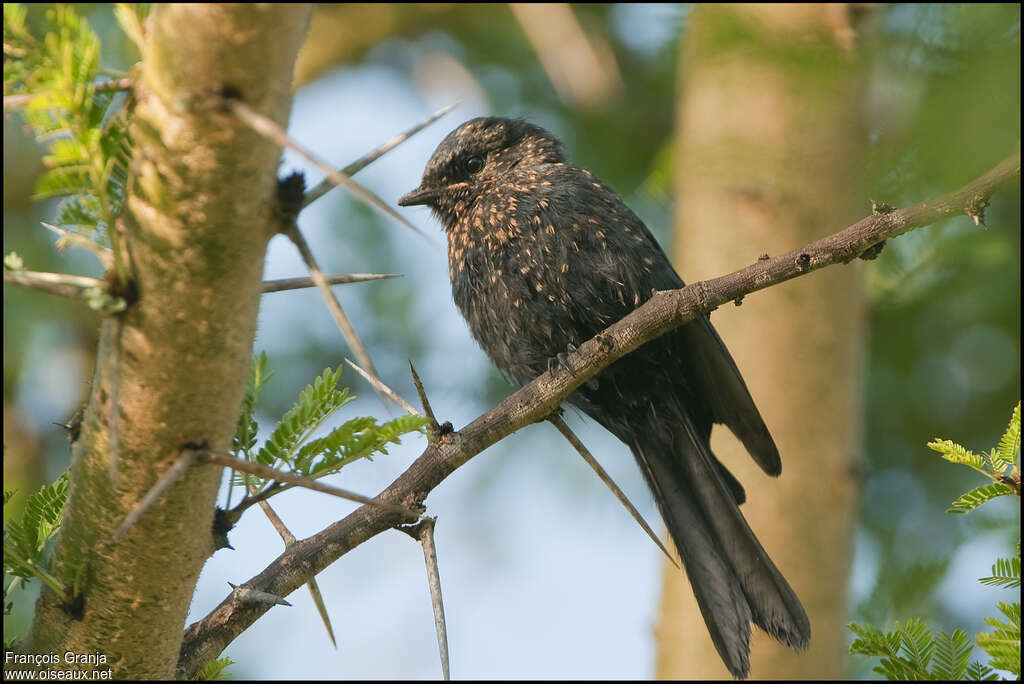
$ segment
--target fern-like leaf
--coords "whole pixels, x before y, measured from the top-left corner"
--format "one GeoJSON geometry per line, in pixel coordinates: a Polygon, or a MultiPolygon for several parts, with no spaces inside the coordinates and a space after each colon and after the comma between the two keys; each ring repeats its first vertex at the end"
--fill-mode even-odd
{"type": "Polygon", "coordinates": [[[981,505],[1000,496],[1008,495],[1015,493],[1008,486],[998,483],[979,486],[965,493],[952,503],[952,507],[946,512],[960,514],[969,512],[981,505]]]}
{"type": "Polygon", "coordinates": [[[983,457],[971,451],[965,447],[950,440],[934,440],[926,445],[935,451],[940,453],[946,461],[968,465],[978,469],[984,469],[985,465],[985,461],[983,457]]]}
{"type": "Polygon", "coordinates": [[[6,573],[28,579],[38,575],[37,569],[43,565],[43,552],[47,543],[56,533],[60,527],[62,510],[67,496],[68,478],[66,473],[50,485],[45,486],[27,499],[21,519],[10,521],[4,529],[4,544],[5,548],[4,567],[6,573]],[[11,554],[6,553],[9,547],[11,554]]]}
{"type": "Polygon", "coordinates": [[[997,672],[990,667],[977,662],[971,662],[965,673],[965,679],[971,681],[995,681],[999,680],[999,676],[997,672]]]}
{"type": "Polygon", "coordinates": [[[931,678],[939,680],[960,680],[965,678],[974,644],[965,630],[956,629],[951,636],[941,631],[935,636],[934,643],[933,667],[931,673],[931,678]]]}
{"type": "Polygon", "coordinates": [[[271,436],[257,454],[256,458],[259,462],[275,467],[281,462],[294,467],[298,449],[325,420],[339,408],[353,399],[349,394],[348,387],[337,391],[336,386],[341,374],[341,366],[336,370],[326,369],[313,383],[302,390],[297,404],[285,414],[271,436]]]}
{"type": "Polygon", "coordinates": [[[1003,472],[1008,467],[1016,466],[1019,460],[1021,423],[1020,418],[1020,411],[1021,405],[1019,401],[1013,411],[1010,422],[992,456],[993,468],[999,472],[1003,472]]]}
{"type": "Polygon", "coordinates": [[[1010,588],[1017,588],[1021,586],[1021,561],[1019,557],[1007,559],[998,559],[996,563],[992,566],[992,575],[987,577],[980,578],[980,583],[991,586],[998,586],[1010,588]]]}
{"type": "Polygon", "coordinates": [[[257,440],[258,424],[253,416],[255,407],[263,386],[272,378],[273,372],[266,371],[267,361],[266,353],[262,351],[254,357],[250,369],[246,393],[242,405],[242,409],[238,421],[232,447],[233,454],[237,457],[248,457],[257,440]]]}
{"type": "Polygon", "coordinates": [[[4,4],[4,95],[22,95],[29,99],[22,109],[25,121],[39,140],[48,144],[50,152],[42,159],[47,170],[37,181],[36,198],[66,197],[58,209],[61,219],[69,219],[66,225],[80,231],[109,231],[122,210],[131,153],[126,114],[112,110],[117,104],[117,93],[107,90],[97,91],[97,78],[100,68],[100,41],[85,19],[67,5],[59,5],[47,11],[40,39],[26,26],[24,9],[4,4]]]}
{"type": "Polygon", "coordinates": [[[915,669],[926,671],[931,660],[935,646],[934,639],[931,632],[923,621],[916,619],[911,619],[899,630],[903,649],[915,669]]]}
{"type": "Polygon", "coordinates": [[[230,673],[226,672],[226,668],[235,663],[229,657],[219,658],[208,663],[192,677],[193,680],[202,681],[225,680],[230,679],[230,673]]]}
{"type": "Polygon", "coordinates": [[[976,642],[990,657],[990,663],[992,667],[1013,673],[1019,679],[1021,675],[1021,640],[1020,625],[1021,607],[1019,603],[1008,604],[1000,602],[998,608],[1010,622],[1005,622],[997,618],[989,617],[984,619],[985,623],[994,629],[990,632],[981,633],[976,636],[976,642]]]}
{"type": "Polygon", "coordinates": [[[872,670],[890,680],[909,680],[930,679],[927,664],[934,646],[930,632],[925,624],[919,620],[910,620],[904,625],[896,624],[893,631],[885,633],[869,625],[860,625],[852,624],[848,626],[858,637],[850,647],[850,652],[881,658],[879,665],[872,670]]]}

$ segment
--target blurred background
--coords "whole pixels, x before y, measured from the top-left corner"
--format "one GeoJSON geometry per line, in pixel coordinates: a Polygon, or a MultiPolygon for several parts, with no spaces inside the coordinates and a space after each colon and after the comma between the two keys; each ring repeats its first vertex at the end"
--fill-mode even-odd
{"type": "MultiPolygon", "coordinates": [[[[460,122],[479,115],[522,116],[561,137],[571,159],[614,187],[673,255],[684,279],[712,278],[838,230],[870,212],[872,200],[901,207],[959,187],[1020,148],[1020,5],[836,5],[796,12],[775,6],[720,8],[675,4],[535,5],[372,5],[318,6],[299,63],[289,132],[298,142],[340,167],[449,103],[459,102],[454,111],[360,173],[356,178],[391,203],[416,185],[433,148],[460,122]]],[[[744,471],[751,522],[814,616],[820,595],[831,594],[840,609],[825,631],[816,621],[815,642],[842,646],[826,653],[823,677],[867,677],[872,661],[845,655],[846,622],[925,618],[934,629],[980,631],[1002,591],[976,582],[1019,536],[1019,510],[1006,498],[965,517],[943,513],[956,496],[982,482],[925,447],[933,437],[951,438],[979,452],[996,444],[1020,395],[1020,196],[1016,182],[993,198],[984,228],[961,216],[892,240],[877,259],[810,275],[713,314],[780,446],[786,468],[779,482],[744,471]],[[817,542],[806,521],[838,520],[816,532],[835,544],[817,542]],[[808,555],[785,532],[815,541],[808,555]],[[820,496],[840,480],[841,496],[820,496]]],[[[454,676],[461,678],[639,678],[683,675],[654,637],[670,634],[671,611],[660,603],[687,582],[677,570],[665,576],[662,555],[551,426],[535,424],[476,457],[431,493],[454,676]]],[[[424,208],[401,211],[430,236],[426,241],[335,189],[303,214],[299,223],[326,273],[400,273],[403,277],[335,288],[385,382],[409,399],[416,397],[407,363],[414,361],[438,417],[460,428],[513,391],[474,343],[450,298],[444,232],[424,208]]],[[[333,649],[304,588],[288,597],[296,605],[270,611],[227,649],[239,678],[433,678],[440,672],[421,550],[409,537],[392,530],[350,552],[318,577],[339,643],[333,649]]],[[[92,373],[99,319],[79,304],[7,286],[4,290],[4,488],[32,492],[68,467],[69,451],[63,424],[84,400],[92,373]]],[[[261,397],[260,422],[268,430],[318,372],[352,356],[314,289],[265,295],[254,349],[266,351],[275,375],[261,397]]],[[[30,269],[99,275],[94,258],[73,248],[60,255],[39,222],[54,217],[54,203],[31,200],[42,154],[17,114],[4,114],[4,252],[17,251],[30,269]]],[[[260,512],[252,508],[201,574],[188,622],[199,619],[281,552],[281,541],[260,512]]],[[[653,525],[660,520],[627,448],[570,409],[569,423],[653,525]]],[[[425,439],[412,437],[383,457],[349,466],[331,482],[370,495],[388,484],[423,450],[425,439]]],[[[317,532],[353,508],[338,499],[295,490],[273,500],[278,513],[300,538],[317,532]]],[[[102,38],[105,66],[125,71],[137,58],[106,5],[77,6],[102,38]]],[[[399,415],[347,368],[341,379],[360,397],[337,417],[399,415]]],[[[279,236],[269,245],[266,278],[306,275],[293,245],[279,236]]],[[[23,591],[4,625],[5,641],[25,631],[35,593],[23,591]]],[[[280,171],[305,170],[310,187],[322,176],[287,152],[280,171]]]]}

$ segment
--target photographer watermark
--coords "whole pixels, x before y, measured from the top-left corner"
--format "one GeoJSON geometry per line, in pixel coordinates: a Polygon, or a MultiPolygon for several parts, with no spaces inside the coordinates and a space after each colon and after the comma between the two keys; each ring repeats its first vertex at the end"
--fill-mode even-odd
{"type": "Polygon", "coordinates": [[[56,652],[40,653],[18,653],[8,650],[5,654],[4,671],[4,678],[12,680],[74,680],[91,681],[112,679],[112,668],[107,666],[107,656],[101,652],[79,653],[68,651],[61,653],[56,652]],[[29,669],[16,669],[19,665],[29,669]]]}

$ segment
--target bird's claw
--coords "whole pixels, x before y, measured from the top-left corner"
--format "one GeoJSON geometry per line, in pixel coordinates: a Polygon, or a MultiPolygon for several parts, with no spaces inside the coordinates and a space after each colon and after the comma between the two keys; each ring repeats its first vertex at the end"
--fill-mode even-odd
{"type": "MultiPolygon", "coordinates": [[[[575,369],[569,361],[567,352],[560,352],[554,357],[548,359],[548,372],[551,373],[556,365],[560,366],[566,370],[571,376],[575,376],[575,369]]],[[[569,352],[573,352],[577,349],[570,344],[569,348],[569,352]]]]}

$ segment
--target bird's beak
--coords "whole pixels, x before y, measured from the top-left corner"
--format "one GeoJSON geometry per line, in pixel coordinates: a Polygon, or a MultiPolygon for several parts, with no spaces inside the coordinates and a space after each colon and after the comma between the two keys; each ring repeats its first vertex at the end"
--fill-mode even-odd
{"type": "Polygon", "coordinates": [[[439,189],[426,187],[421,186],[405,194],[398,200],[398,204],[401,206],[427,205],[438,197],[439,189]]]}

